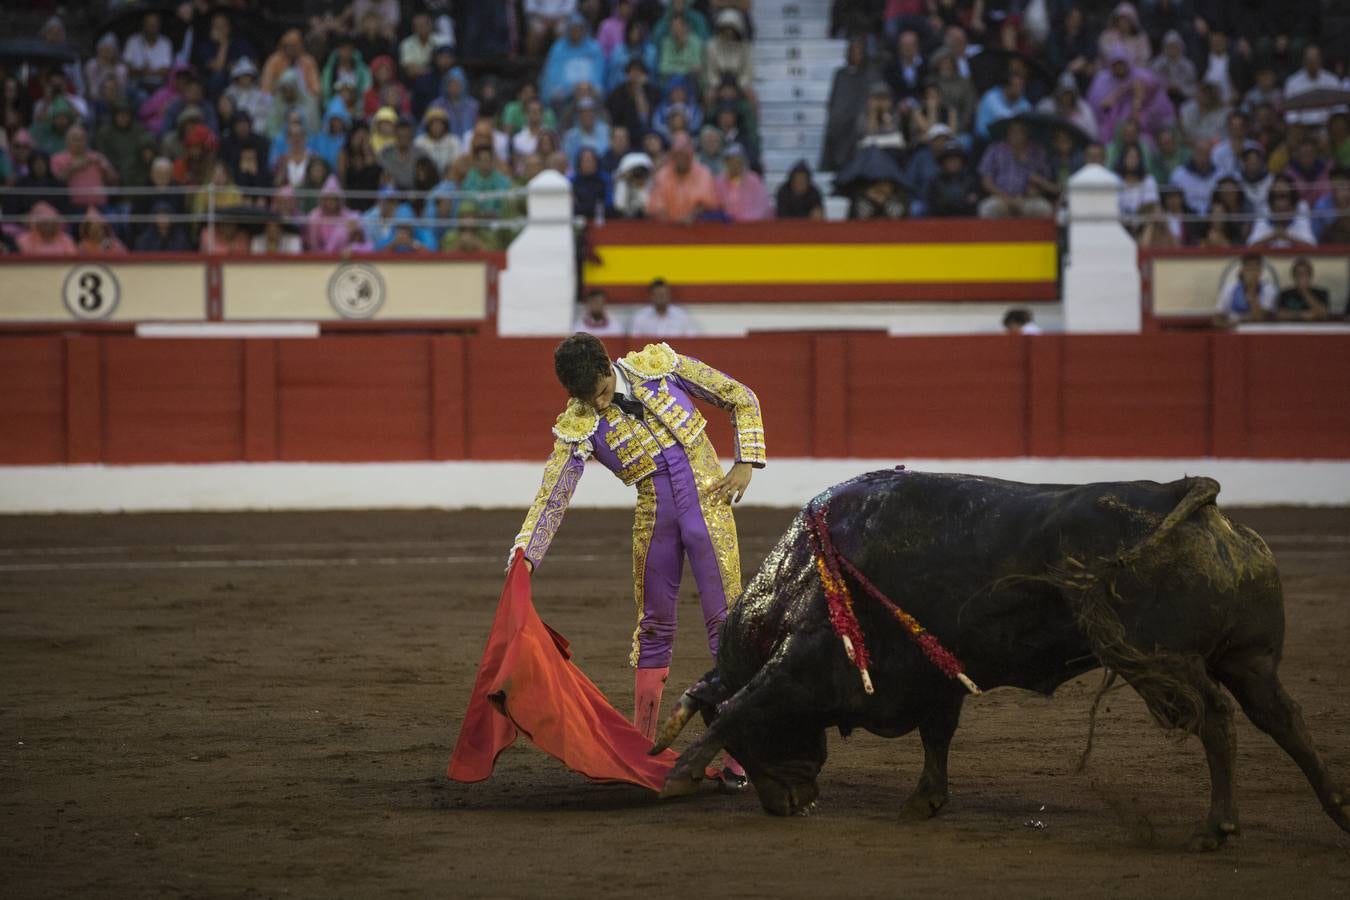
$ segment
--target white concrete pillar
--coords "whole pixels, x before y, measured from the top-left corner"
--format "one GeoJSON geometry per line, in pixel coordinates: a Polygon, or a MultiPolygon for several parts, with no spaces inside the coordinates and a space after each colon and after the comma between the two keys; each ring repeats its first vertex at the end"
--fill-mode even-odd
{"type": "Polygon", "coordinates": [[[1088,164],[1074,174],[1068,181],[1069,245],[1069,263],[1065,272],[1063,306],[1065,330],[1070,333],[1138,333],[1141,329],[1141,283],[1135,242],[1118,221],[1118,177],[1103,166],[1088,164]]]}
{"type": "Polygon", "coordinates": [[[536,176],[527,186],[527,225],[507,249],[507,267],[500,275],[498,287],[498,334],[504,336],[561,336],[569,333],[573,317],[576,269],[575,238],[572,226],[572,199],[570,182],[555,170],[547,170],[536,176]]]}

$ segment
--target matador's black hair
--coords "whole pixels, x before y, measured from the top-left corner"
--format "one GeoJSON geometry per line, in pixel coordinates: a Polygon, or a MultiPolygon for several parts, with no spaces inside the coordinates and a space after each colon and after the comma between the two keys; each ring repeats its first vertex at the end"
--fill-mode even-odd
{"type": "Polygon", "coordinates": [[[558,379],[571,396],[589,400],[593,397],[600,380],[610,374],[612,366],[605,347],[599,339],[589,333],[577,333],[559,343],[555,351],[555,369],[558,379]]]}

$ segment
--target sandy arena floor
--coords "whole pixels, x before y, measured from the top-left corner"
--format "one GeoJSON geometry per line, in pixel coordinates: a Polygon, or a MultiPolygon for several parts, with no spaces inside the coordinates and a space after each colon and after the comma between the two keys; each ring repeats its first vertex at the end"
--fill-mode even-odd
{"type": "MultiPolygon", "coordinates": [[[[591,785],[523,742],[503,756],[493,780],[472,786],[449,783],[444,771],[499,592],[502,562],[520,515],[496,512],[0,518],[0,893],[7,897],[689,896],[802,897],[841,896],[1345,896],[1350,879],[1350,838],[1327,820],[1294,764],[1240,715],[1238,788],[1244,834],[1219,853],[1197,856],[1180,849],[1207,805],[1207,776],[1198,742],[1170,743],[1150,722],[1133,693],[1117,693],[1102,717],[1098,749],[1086,774],[1073,774],[1095,676],[1066,686],[1053,702],[1007,689],[970,701],[952,752],[953,796],[943,815],[928,823],[901,822],[897,813],[921,766],[918,735],[888,741],[863,734],[832,742],[818,812],[809,819],[780,820],[763,815],[753,794],[701,796],[664,804],[637,788],[591,785]]],[[[1236,515],[1268,536],[1284,573],[1289,624],[1283,675],[1330,763],[1350,779],[1350,510],[1259,510],[1236,515]]],[[[627,514],[574,510],[535,584],[542,616],[571,639],[579,664],[624,711],[631,705],[631,675],[625,663],[634,617],[627,576],[627,514]]],[[[792,512],[749,508],[740,514],[746,569],[752,571],[792,512]]],[[[708,664],[690,588],[672,685],[692,681],[708,664]]]]}

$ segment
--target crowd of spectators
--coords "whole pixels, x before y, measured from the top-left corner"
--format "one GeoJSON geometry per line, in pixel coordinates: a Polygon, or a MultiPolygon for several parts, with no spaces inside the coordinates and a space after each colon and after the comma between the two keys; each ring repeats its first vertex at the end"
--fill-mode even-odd
{"type": "MultiPolygon", "coordinates": [[[[519,188],[546,168],[562,173],[572,182],[575,213],[586,218],[747,221],[782,216],[823,217],[823,200],[804,168],[772,195],[762,180],[750,43],[750,0],[527,0],[499,5],[387,0],[306,3],[304,27],[259,28],[247,11],[265,12],[257,0],[222,3],[182,3],[178,17],[148,11],[129,29],[95,29],[76,63],[36,60],[0,70],[4,86],[4,121],[0,136],[0,182],[13,189],[0,204],[7,247],[66,253],[66,241],[36,237],[53,229],[73,240],[86,232],[101,234],[104,253],[128,249],[224,252],[495,249],[514,233],[499,222],[522,212],[522,195],[474,196],[519,188]]],[[[53,16],[40,37],[55,46],[70,46],[64,23],[53,16]]]]}
{"type": "Polygon", "coordinates": [[[1157,246],[1277,247],[1350,242],[1350,127],[1346,40],[1323,40],[1324,4],[1318,0],[1256,4],[1209,0],[1146,0],[1108,4],[1067,0],[836,0],[833,21],[835,35],[850,37],[845,64],[834,76],[820,166],[846,176],[858,169],[873,176],[844,182],[855,187],[850,215],[857,218],[912,216],[1045,216],[1053,214],[1071,174],[1088,162],[1106,166],[1120,178],[1120,212],[1125,225],[1141,242],[1157,246]],[[863,157],[887,154],[895,164],[888,170],[863,157]]]}

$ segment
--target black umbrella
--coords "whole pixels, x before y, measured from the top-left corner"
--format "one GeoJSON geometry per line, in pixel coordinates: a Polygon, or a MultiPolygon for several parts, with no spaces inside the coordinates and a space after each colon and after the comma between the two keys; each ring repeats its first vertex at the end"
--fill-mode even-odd
{"type": "Polygon", "coordinates": [[[1003,140],[1012,122],[1016,121],[1025,125],[1029,133],[1029,138],[1032,142],[1050,146],[1055,129],[1063,129],[1073,137],[1075,149],[1080,149],[1092,142],[1092,138],[1081,130],[1079,126],[1070,120],[1054,114],[1041,112],[1030,112],[998,120],[990,124],[988,129],[991,140],[1003,140]]]}
{"type": "Polygon", "coordinates": [[[79,56],[74,48],[66,44],[53,44],[41,39],[29,38],[0,39],[0,62],[57,62],[61,63],[78,62],[79,56]]]}
{"type": "Polygon", "coordinates": [[[1003,82],[1012,60],[1020,60],[1024,65],[1029,85],[1037,82],[1043,88],[1035,93],[1036,97],[1045,95],[1054,86],[1054,77],[1044,63],[1031,56],[1019,52],[1006,50],[999,48],[988,48],[968,59],[971,75],[971,82],[978,96],[990,88],[1003,82]]]}
{"type": "Polygon", "coordinates": [[[901,168],[893,155],[880,147],[868,146],[860,149],[840,168],[834,179],[834,194],[847,196],[859,187],[876,182],[890,182],[900,185],[904,185],[904,177],[901,168]]]}
{"type": "Polygon", "coordinates": [[[1324,109],[1344,105],[1350,105],[1350,91],[1338,88],[1318,88],[1285,97],[1281,108],[1285,111],[1309,110],[1324,109]]]}

